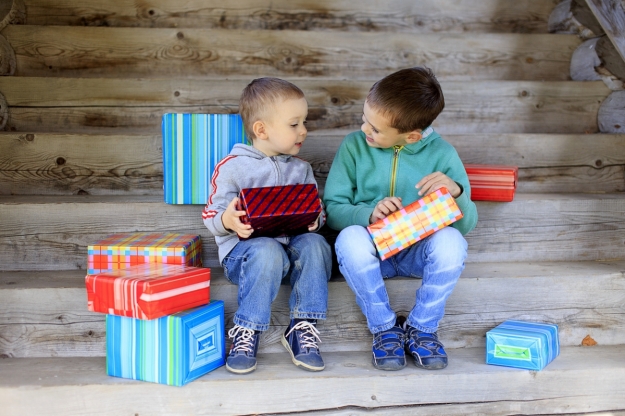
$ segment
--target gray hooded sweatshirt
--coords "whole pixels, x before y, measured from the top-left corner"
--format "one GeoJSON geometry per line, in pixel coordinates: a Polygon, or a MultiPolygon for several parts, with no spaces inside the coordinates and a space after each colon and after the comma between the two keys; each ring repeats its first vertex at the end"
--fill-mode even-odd
{"type": "MultiPolygon", "coordinates": [[[[251,146],[242,144],[236,144],[230,153],[215,166],[211,182],[212,190],[207,204],[202,213],[203,222],[215,239],[218,246],[218,253],[220,264],[224,258],[234,247],[240,241],[236,233],[225,228],[222,222],[222,214],[233,199],[238,196],[242,189],[249,188],[303,184],[316,184],[312,169],[309,163],[297,157],[289,155],[268,156],[251,146]]],[[[320,216],[318,229],[322,227],[325,222],[325,209],[320,216]]],[[[284,244],[288,244],[289,237],[279,237],[275,239],[284,244]]]]}

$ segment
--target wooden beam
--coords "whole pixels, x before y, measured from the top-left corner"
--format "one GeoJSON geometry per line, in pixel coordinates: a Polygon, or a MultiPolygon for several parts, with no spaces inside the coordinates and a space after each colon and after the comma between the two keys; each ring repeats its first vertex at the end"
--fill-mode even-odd
{"type": "Polygon", "coordinates": [[[611,40],[606,36],[603,36],[597,41],[596,52],[606,70],[623,81],[625,81],[625,62],[621,57],[611,40]]]}
{"type": "Polygon", "coordinates": [[[440,80],[567,80],[571,55],[580,42],[574,35],[474,33],[470,37],[460,34],[425,34],[418,36],[407,36],[402,33],[359,33],[357,37],[349,32],[317,31],[245,31],[237,30],[132,28],[50,26],[10,26],[3,31],[15,52],[18,76],[119,77],[120,72],[129,78],[165,77],[180,78],[197,78],[237,76],[320,77],[359,79],[378,79],[398,69],[420,65],[430,67],[440,80]]]}
{"type": "Polygon", "coordinates": [[[602,36],[604,32],[601,26],[594,15],[592,11],[587,4],[586,0],[572,0],[571,5],[571,11],[575,19],[585,27],[592,31],[594,36],[602,36]]]}
{"type": "Polygon", "coordinates": [[[610,39],[618,52],[624,63],[625,61],[625,6],[622,0],[586,0],[587,4],[603,29],[610,39]]]}

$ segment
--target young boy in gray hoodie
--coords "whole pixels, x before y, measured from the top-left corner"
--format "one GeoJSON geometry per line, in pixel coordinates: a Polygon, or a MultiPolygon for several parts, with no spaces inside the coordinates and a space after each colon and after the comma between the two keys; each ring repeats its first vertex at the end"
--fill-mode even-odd
{"type": "MultiPolygon", "coordinates": [[[[295,85],[277,78],[259,78],[251,82],[243,91],[240,102],[240,111],[247,136],[253,145],[236,144],[230,153],[215,167],[211,183],[213,189],[202,215],[204,224],[213,235],[218,246],[218,255],[227,279],[238,286],[238,308],[234,316],[234,327],[227,333],[233,341],[226,364],[227,370],[239,374],[255,371],[260,332],[270,328],[271,304],[276,297],[282,281],[288,278],[292,289],[289,301],[291,321],[281,339],[296,366],[311,371],[320,371],[325,368],[317,343],[321,341],[316,326],[317,319],[325,319],[327,307],[327,283],[331,276],[331,248],[322,236],[310,232],[290,237],[260,237],[247,239],[255,230],[240,221],[245,212],[237,209],[239,191],[246,188],[303,184],[316,184],[310,164],[297,157],[307,134],[305,126],[308,108],[303,92],[295,85]]],[[[308,231],[317,231],[325,223],[325,211],[308,227],[308,231]]]]}

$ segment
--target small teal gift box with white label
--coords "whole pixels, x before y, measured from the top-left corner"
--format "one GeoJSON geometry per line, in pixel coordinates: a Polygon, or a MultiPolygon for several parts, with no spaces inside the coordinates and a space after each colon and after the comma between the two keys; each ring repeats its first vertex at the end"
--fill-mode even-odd
{"type": "Polygon", "coordinates": [[[559,349],[558,326],[554,324],[526,322],[509,320],[504,322],[486,333],[486,364],[506,366],[539,371],[559,355],[559,349]]]}
{"type": "Polygon", "coordinates": [[[214,300],[207,305],[198,307],[174,314],[151,320],[144,320],[114,315],[106,315],[106,359],[107,375],[177,386],[181,386],[225,364],[225,347],[224,302],[220,300],[214,300]]]}

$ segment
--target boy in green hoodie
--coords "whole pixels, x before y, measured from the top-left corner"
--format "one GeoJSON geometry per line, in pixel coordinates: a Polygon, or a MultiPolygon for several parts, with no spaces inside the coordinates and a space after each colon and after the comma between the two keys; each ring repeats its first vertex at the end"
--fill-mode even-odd
{"type": "Polygon", "coordinates": [[[346,136],[335,156],[324,190],[328,226],[340,231],[335,246],[340,270],[356,296],[356,300],[367,320],[368,327],[373,335],[372,360],[374,367],[383,370],[399,370],[406,365],[405,353],[412,356],[416,366],[427,369],[440,369],[447,366],[447,355],[437,335],[438,325],[444,314],[445,304],[463,270],[467,251],[467,243],[463,236],[473,229],[477,222],[477,208],[471,200],[468,177],[456,150],[433,130],[431,124],[444,108],[444,98],[440,85],[431,71],[426,68],[415,67],[398,71],[375,83],[369,92],[364,105],[361,130],[346,136]],[[447,188],[463,213],[463,218],[388,259],[381,261],[366,227],[426,195],[443,187],[447,188]],[[396,276],[421,277],[423,282],[416,292],[415,305],[402,326],[390,306],[384,279],[396,276]]]}

